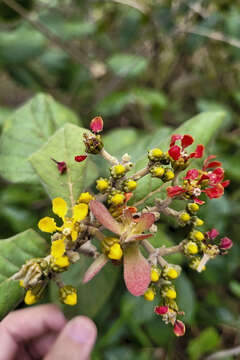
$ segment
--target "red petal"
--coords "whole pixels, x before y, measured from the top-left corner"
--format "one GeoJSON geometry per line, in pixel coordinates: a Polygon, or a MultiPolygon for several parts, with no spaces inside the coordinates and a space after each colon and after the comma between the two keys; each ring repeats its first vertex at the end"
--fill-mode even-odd
{"type": "Polygon", "coordinates": [[[107,255],[101,254],[90,266],[86,272],[83,279],[83,283],[86,283],[90,281],[102,268],[108,261],[107,255]]]}
{"type": "Polygon", "coordinates": [[[144,213],[138,218],[138,222],[134,230],[135,235],[136,234],[140,234],[146,230],[147,230],[152,226],[155,221],[155,217],[153,213],[144,213]]]}
{"type": "Polygon", "coordinates": [[[125,193],[125,203],[126,203],[130,200],[133,195],[133,193],[131,192],[127,193],[125,193]]]}
{"type": "Polygon", "coordinates": [[[154,235],[149,233],[148,234],[144,234],[134,235],[131,236],[125,240],[125,243],[128,243],[136,241],[141,241],[154,235]]]}
{"type": "Polygon", "coordinates": [[[197,145],[195,152],[194,152],[190,154],[190,158],[201,158],[203,155],[204,150],[204,146],[201,144],[199,145],[197,145]]]}
{"type": "Polygon", "coordinates": [[[207,157],[204,161],[202,169],[204,171],[207,169],[209,161],[217,157],[215,155],[211,155],[207,157]]]}
{"type": "Polygon", "coordinates": [[[171,147],[170,148],[168,152],[171,158],[176,161],[177,160],[179,159],[181,154],[181,150],[179,146],[175,145],[171,147]]]}
{"type": "Polygon", "coordinates": [[[197,178],[199,174],[199,171],[196,169],[193,169],[189,170],[184,178],[185,179],[189,179],[193,180],[197,178]]]}
{"type": "Polygon", "coordinates": [[[57,166],[60,173],[60,174],[64,174],[67,170],[67,166],[65,162],[58,162],[57,166]]]}
{"type": "Polygon", "coordinates": [[[91,129],[94,133],[98,133],[102,131],[103,127],[103,121],[102,117],[99,116],[95,117],[95,118],[91,120],[91,124],[90,125],[91,129]]]}
{"type": "Polygon", "coordinates": [[[170,187],[169,187],[165,190],[167,190],[168,197],[175,197],[180,195],[184,193],[185,191],[186,190],[181,187],[177,185],[176,186],[170,187]]]}
{"type": "Polygon", "coordinates": [[[203,201],[197,198],[194,198],[194,202],[200,205],[202,205],[206,202],[204,201],[203,201]]]}
{"type": "Polygon", "coordinates": [[[170,146],[171,148],[174,144],[175,146],[175,142],[178,140],[180,140],[184,137],[183,136],[178,134],[174,134],[173,136],[172,134],[170,146]]]}
{"type": "Polygon", "coordinates": [[[210,240],[212,240],[216,238],[219,234],[219,232],[214,228],[209,231],[205,233],[207,234],[207,235],[210,240]]]}
{"type": "Polygon", "coordinates": [[[216,186],[210,188],[206,188],[205,191],[207,195],[210,199],[217,198],[221,197],[224,193],[224,187],[220,184],[219,184],[215,185],[216,186]]]}
{"type": "Polygon", "coordinates": [[[80,156],[75,156],[75,160],[76,162],[80,162],[84,161],[87,157],[87,155],[78,155],[80,156]]]}
{"type": "Polygon", "coordinates": [[[181,141],[182,148],[184,149],[192,144],[194,141],[193,137],[190,135],[184,135],[181,141]]]}
{"type": "Polygon", "coordinates": [[[211,163],[207,164],[207,169],[219,167],[223,164],[222,163],[218,161],[212,161],[214,162],[209,162],[211,163]]]}
{"type": "Polygon", "coordinates": [[[215,185],[219,183],[223,180],[224,176],[224,172],[223,168],[216,168],[214,171],[210,172],[209,176],[210,182],[211,185],[215,185]]]}
{"type": "Polygon", "coordinates": [[[230,249],[232,247],[233,243],[231,239],[227,237],[225,237],[221,239],[220,246],[221,249],[226,250],[230,249]]]}
{"type": "Polygon", "coordinates": [[[154,311],[156,311],[154,312],[158,315],[163,315],[167,313],[168,311],[168,306],[156,306],[154,311]]]}
{"type": "Polygon", "coordinates": [[[151,280],[151,269],[149,264],[147,260],[143,256],[140,251],[138,245],[134,243],[135,244],[128,245],[124,251],[124,278],[126,286],[128,290],[132,295],[137,296],[143,295],[147,290],[151,280]]]}
{"type": "Polygon", "coordinates": [[[230,184],[230,180],[226,180],[222,182],[221,183],[221,184],[224,188],[228,186],[230,184]]]}
{"type": "Polygon", "coordinates": [[[176,320],[174,324],[174,330],[173,330],[176,336],[183,336],[185,333],[185,326],[183,322],[179,320],[176,320]]]}
{"type": "Polygon", "coordinates": [[[96,200],[92,200],[91,202],[90,200],[90,208],[93,214],[96,218],[103,226],[116,234],[120,235],[121,233],[121,227],[119,223],[115,220],[109,212],[107,208],[100,202],[96,200]]]}

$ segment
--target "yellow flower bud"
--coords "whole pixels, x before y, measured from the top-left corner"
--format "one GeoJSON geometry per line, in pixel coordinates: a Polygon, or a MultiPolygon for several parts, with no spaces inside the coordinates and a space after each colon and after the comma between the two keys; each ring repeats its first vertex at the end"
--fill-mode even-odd
{"type": "Polygon", "coordinates": [[[159,274],[157,270],[153,269],[151,271],[151,281],[153,282],[157,282],[159,279],[159,274]]]}
{"type": "Polygon", "coordinates": [[[20,287],[24,287],[24,282],[25,281],[21,280],[19,282],[20,287]]]}
{"type": "Polygon", "coordinates": [[[149,301],[153,301],[155,296],[155,292],[150,288],[144,293],[144,296],[145,300],[149,301]]]}
{"type": "Polygon", "coordinates": [[[173,171],[171,170],[167,170],[166,172],[165,170],[164,178],[165,176],[165,181],[169,181],[173,179],[174,177],[175,176],[173,171]]]}
{"type": "Polygon", "coordinates": [[[180,219],[181,220],[184,222],[188,222],[190,219],[190,215],[188,213],[184,212],[182,214],[181,212],[180,219]]]}
{"type": "Polygon", "coordinates": [[[122,194],[115,194],[111,199],[111,203],[115,205],[121,205],[123,204],[125,200],[125,196],[122,194]]]}
{"type": "Polygon", "coordinates": [[[123,252],[119,243],[116,243],[110,247],[110,251],[109,252],[108,257],[113,260],[120,260],[122,258],[123,254],[123,252]]]}
{"type": "Polygon", "coordinates": [[[195,231],[193,234],[194,239],[198,241],[200,241],[204,240],[204,234],[203,233],[199,231],[195,231]]]}
{"type": "Polygon", "coordinates": [[[172,300],[174,300],[176,297],[176,291],[173,289],[168,289],[166,293],[166,297],[167,297],[172,300]]]}
{"type": "Polygon", "coordinates": [[[84,192],[86,193],[81,193],[79,197],[78,202],[82,203],[86,203],[87,204],[92,200],[95,198],[88,192],[84,192]]]}
{"type": "Polygon", "coordinates": [[[189,203],[188,206],[189,211],[193,212],[197,212],[199,209],[199,205],[195,203],[189,203]]]}
{"type": "Polygon", "coordinates": [[[27,305],[31,305],[37,302],[37,298],[35,294],[30,290],[29,289],[26,293],[24,300],[27,305]]]}
{"type": "Polygon", "coordinates": [[[119,164],[114,166],[113,166],[111,170],[111,172],[114,177],[115,174],[118,178],[118,176],[122,176],[124,175],[126,171],[125,167],[121,164],[119,164]]]}
{"type": "Polygon", "coordinates": [[[159,167],[154,167],[152,171],[152,174],[157,177],[162,177],[165,171],[163,167],[157,166],[159,167]]]}
{"type": "Polygon", "coordinates": [[[176,269],[172,268],[169,268],[167,272],[167,276],[171,279],[172,279],[172,280],[177,278],[178,276],[178,271],[177,273],[176,269]]]}
{"type": "Polygon", "coordinates": [[[98,191],[103,192],[108,189],[109,185],[109,181],[105,179],[101,178],[97,180],[96,183],[97,183],[96,187],[98,191]]]}
{"type": "Polygon", "coordinates": [[[133,180],[128,180],[126,183],[125,187],[127,192],[130,192],[135,190],[137,186],[137,182],[133,180]]]}
{"type": "Polygon", "coordinates": [[[198,248],[197,244],[191,241],[190,241],[186,244],[185,249],[188,254],[194,255],[198,253],[198,248]]]}
{"type": "Polygon", "coordinates": [[[196,226],[201,226],[205,223],[204,222],[202,219],[198,218],[197,218],[196,222],[196,226]]]}

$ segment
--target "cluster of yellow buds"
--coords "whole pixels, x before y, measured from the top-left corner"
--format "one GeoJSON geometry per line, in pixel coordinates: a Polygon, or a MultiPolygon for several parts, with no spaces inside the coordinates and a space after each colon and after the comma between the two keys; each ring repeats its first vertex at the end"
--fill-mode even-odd
{"type": "Polygon", "coordinates": [[[109,259],[113,260],[117,260],[117,261],[121,260],[122,256],[123,256],[123,252],[118,238],[110,237],[105,237],[103,241],[101,243],[103,253],[105,253],[109,259]]]}
{"type": "Polygon", "coordinates": [[[174,179],[175,175],[173,170],[172,169],[168,167],[164,167],[163,165],[168,165],[170,162],[170,158],[167,151],[165,154],[160,148],[155,148],[148,151],[149,164],[148,165],[151,176],[154,177],[161,179],[163,182],[167,182],[174,179]]]}

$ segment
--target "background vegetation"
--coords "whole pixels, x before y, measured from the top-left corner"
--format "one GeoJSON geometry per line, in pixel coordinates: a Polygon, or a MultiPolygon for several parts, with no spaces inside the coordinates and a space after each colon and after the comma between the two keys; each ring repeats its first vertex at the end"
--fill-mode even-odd
{"type": "MultiPolygon", "coordinates": [[[[105,124],[105,145],[109,152],[119,155],[127,150],[136,159],[140,158],[152,143],[153,133],[161,140],[175,128],[196,114],[205,111],[225,111],[225,120],[207,151],[215,154],[222,160],[231,184],[223,198],[209,203],[202,212],[208,227],[214,227],[234,240],[234,249],[226,257],[218,258],[209,263],[206,272],[200,275],[188,269],[180,255],[173,260],[183,265],[184,273],[178,282],[178,299],[186,311],[187,334],[184,338],[176,339],[170,327],[164,326],[152,311],[153,305],[126,293],[124,285],[117,272],[108,272],[108,282],[103,280],[92,286],[90,303],[84,298],[77,311],[87,313],[92,316],[98,325],[99,333],[94,359],[169,359],[184,359],[197,360],[220,349],[232,348],[240,342],[240,326],[239,307],[240,289],[238,236],[240,229],[239,219],[240,181],[239,145],[240,75],[240,5],[234,0],[53,0],[19,0],[21,16],[8,7],[16,3],[12,0],[1,0],[0,8],[0,125],[6,127],[15,116],[15,108],[39,92],[48,93],[57,101],[75,112],[63,108],[51,99],[40,95],[29,105],[21,109],[21,122],[14,132],[19,138],[39,146],[39,138],[28,138],[27,125],[32,118],[31,111],[38,115],[39,129],[50,125],[50,113],[59,114],[57,127],[67,121],[87,127],[91,118],[98,114],[103,116],[105,124]],[[99,291],[106,293],[105,299],[98,301],[99,291]]],[[[0,169],[2,174],[0,196],[1,239],[7,238],[31,227],[35,229],[38,219],[48,211],[50,202],[43,190],[20,161],[6,173],[6,164],[1,160],[0,169]]],[[[182,240],[181,231],[176,231],[175,225],[167,221],[159,227],[158,239],[167,245],[182,240]]],[[[10,141],[9,148],[18,150],[14,141],[10,141]]],[[[96,167],[92,164],[92,177],[97,176],[96,167]]],[[[52,134],[49,126],[47,136],[52,134]]],[[[234,357],[224,357],[229,360],[234,357]]]]}

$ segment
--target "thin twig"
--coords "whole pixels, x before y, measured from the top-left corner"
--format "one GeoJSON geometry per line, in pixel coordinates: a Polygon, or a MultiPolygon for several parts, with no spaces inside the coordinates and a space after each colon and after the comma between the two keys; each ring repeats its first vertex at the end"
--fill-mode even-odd
{"type": "Polygon", "coordinates": [[[160,187],[153,191],[149,193],[143,198],[134,204],[133,206],[137,207],[138,206],[145,202],[145,201],[156,194],[160,192],[165,184],[162,184],[160,187]]]}
{"type": "Polygon", "coordinates": [[[131,179],[136,180],[138,180],[149,173],[149,169],[147,165],[145,168],[143,168],[131,176],[131,179]]]}
{"type": "Polygon", "coordinates": [[[239,40],[235,38],[229,37],[220,32],[216,31],[212,31],[207,29],[200,28],[202,29],[195,29],[193,28],[189,29],[185,29],[183,28],[178,31],[187,33],[192,34],[193,34],[209,38],[213,40],[223,42],[235,47],[240,48],[240,40],[239,40]]]}
{"type": "Polygon", "coordinates": [[[230,349],[220,351],[213,354],[205,358],[205,360],[213,360],[224,359],[230,356],[235,356],[240,354],[240,346],[237,346],[237,347],[230,349]]]}
{"type": "Polygon", "coordinates": [[[14,0],[2,0],[5,4],[15,11],[23,18],[35,28],[40,32],[50,41],[55,45],[60,48],[66,53],[68,54],[71,59],[78,63],[87,67],[89,65],[86,60],[85,62],[83,59],[83,55],[76,50],[78,49],[73,49],[65,42],[39,21],[30,17],[27,11],[18,3],[14,0]]]}
{"type": "Polygon", "coordinates": [[[100,155],[112,165],[116,165],[120,163],[119,162],[118,159],[109,154],[104,148],[103,148],[100,153],[100,155]]]}

